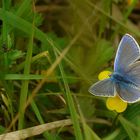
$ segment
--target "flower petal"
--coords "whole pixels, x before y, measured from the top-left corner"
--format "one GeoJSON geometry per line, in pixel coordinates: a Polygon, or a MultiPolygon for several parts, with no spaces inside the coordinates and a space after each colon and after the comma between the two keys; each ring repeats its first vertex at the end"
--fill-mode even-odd
{"type": "Polygon", "coordinates": [[[117,96],[113,97],[109,97],[106,102],[106,105],[109,110],[114,110],[119,113],[120,113],[126,110],[127,106],[127,102],[125,102],[122,100],[117,96]]]}
{"type": "Polygon", "coordinates": [[[103,80],[109,78],[109,76],[110,76],[112,72],[108,71],[103,71],[99,73],[98,78],[99,80],[103,80]]]}

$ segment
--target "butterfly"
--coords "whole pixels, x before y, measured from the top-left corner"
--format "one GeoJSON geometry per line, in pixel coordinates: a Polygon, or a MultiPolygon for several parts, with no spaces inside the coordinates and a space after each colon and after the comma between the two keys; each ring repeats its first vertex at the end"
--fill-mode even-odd
{"type": "Polygon", "coordinates": [[[106,79],[98,82],[94,84],[89,88],[89,92],[96,96],[112,97],[117,95],[124,101],[129,103],[133,103],[139,100],[140,100],[140,60],[139,62],[140,56],[140,49],[138,44],[134,38],[130,35],[129,34],[125,34],[122,38],[119,44],[119,46],[116,55],[114,65],[114,72],[106,79]]]}

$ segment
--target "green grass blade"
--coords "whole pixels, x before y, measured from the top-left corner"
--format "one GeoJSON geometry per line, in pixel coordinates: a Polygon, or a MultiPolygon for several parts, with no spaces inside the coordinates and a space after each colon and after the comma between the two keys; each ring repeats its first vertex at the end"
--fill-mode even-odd
{"type": "MultiPolygon", "coordinates": [[[[26,99],[27,99],[28,89],[29,82],[28,80],[24,80],[23,82],[22,80],[22,83],[20,95],[20,99],[19,112],[19,118],[18,125],[18,129],[22,129],[24,125],[24,115],[25,109],[24,111],[25,107],[26,99]]],[[[28,47],[27,52],[25,63],[24,70],[24,74],[26,75],[30,73],[30,67],[32,55],[33,45],[34,30],[32,27],[32,32],[28,47]]]]}
{"type": "Polygon", "coordinates": [[[84,122],[84,127],[85,139],[88,140],[101,140],[97,134],[85,123],[84,122]]]}
{"type": "MultiPolygon", "coordinates": [[[[7,21],[9,24],[10,25],[13,27],[18,29],[22,31],[28,35],[31,36],[32,34],[32,28],[33,28],[31,23],[30,23],[14,14],[10,12],[6,11],[5,14],[6,18],[7,16],[7,21]]],[[[53,45],[53,41],[44,33],[36,27],[34,27],[34,37],[38,39],[43,43],[46,44],[46,42],[49,42],[52,47],[53,45]]],[[[4,13],[4,12],[0,7],[0,19],[3,20],[4,20],[4,17],[2,16],[4,13]]]]}
{"type": "Polygon", "coordinates": [[[112,133],[102,139],[103,140],[114,140],[120,132],[120,129],[116,129],[115,131],[111,132],[112,133]]]}
{"type": "Polygon", "coordinates": [[[24,13],[25,10],[26,12],[26,8],[30,6],[31,4],[31,0],[24,0],[20,6],[19,7],[17,11],[16,12],[17,15],[20,16],[24,13]]]}
{"type": "Polygon", "coordinates": [[[43,75],[39,75],[27,74],[6,74],[4,77],[5,80],[37,80],[42,79],[45,77],[43,75]]]}
{"type": "MultiPolygon", "coordinates": [[[[67,81],[65,78],[65,73],[61,64],[60,62],[59,67],[60,71],[62,78],[62,79],[64,83],[64,85],[66,92],[64,92],[67,99],[66,99],[70,112],[70,113],[72,120],[75,134],[76,140],[83,140],[82,131],[81,133],[80,125],[77,112],[75,108],[74,102],[69,88],[67,81]]],[[[57,55],[55,51],[54,49],[54,51],[57,58],[57,55]]]]}
{"type": "MultiPolygon", "coordinates": [[[[37,106],[34,100],[33,99],[31,103],[32,109],[33,109],[36,116],[40,123],[40,124],[44,124],[45,123],[43,119],[37,106]]],[[[53,140],[50,134],[48,133],[50,132],[45,131],[47,132],[43,132],[45,133],[43,134],[45,138],[49,140],[53,140]]]]}
{"type": "Polygon", "coordinates": [[[129,121],[128,121],[124,118],[121,116],[119,116],[119,119],[121,124],[125,130],[131,140],[133,140],[137,137],[136,136],[131,127],[130,126],[129,121]]]}
{"type": "Polygon", "coordinates": [[[123,28],[129,31],[138,36],[140,36],[140,35],[139,31],[135,30],[131,28],[129,28],[125,25],[127,24],[125,24],[121,21],[120,21],[112,16],[105,12],[104,10],[100,9],[101,8],[97,6],[93,3],[88,0],[87,0],[87,4],[88,4],[96,10],[94,11],[97,11],[104,15],[116,23],[123,28]]]}

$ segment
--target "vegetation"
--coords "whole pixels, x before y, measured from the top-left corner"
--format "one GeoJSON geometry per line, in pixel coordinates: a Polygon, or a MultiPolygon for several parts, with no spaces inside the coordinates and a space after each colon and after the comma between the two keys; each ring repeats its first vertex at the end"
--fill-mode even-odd
{"type": "Polygon", "coordinates": [[[0,134],[6,134],[1,136],[0,139],[12,139],[13,135],[15,140],[27,138],[34,140],[34,139],[61,140],[140,140],[140,103],[129,104],[127,108],[124,112],[120,113],[108,110],[106,106],[106,98],[92,96],[87,89],[96,81],[99,73],[104,70],[108,70],[113,71],[113,64],[117,48],[122,35],[129,32],[140,43],[139,15],[137,15],[139,3],[139,0],[131,0],[127,1],[119,0],[58,0],[1,0],[0,5],[0,80],[0,102],[1,106],[0,111],[0,134]]]}

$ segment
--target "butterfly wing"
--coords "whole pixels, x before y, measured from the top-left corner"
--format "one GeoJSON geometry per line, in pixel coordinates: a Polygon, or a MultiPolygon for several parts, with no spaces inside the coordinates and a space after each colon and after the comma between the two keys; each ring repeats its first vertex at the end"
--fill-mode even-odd
{"type": "Polygon", "coordinates": [[[125,35],[124,35],[119,45],[116,56],[114,66],[114,71],[117,72],[122,73],[120,74],[125,74],[125,73],[127,70],[130,64],[134,63],[134,62],[140,58],[140,51],[139,46],[133,37],[127,34],[125,35]]]}
{"type": "Polygon", "coordinates": [[[118,94],[123,100],[128,102],[130,103],[135,102],[139,100],[140,100],[140,66],[140,62],[138,61],[137,61],[140,57],[140,51],[139,46],[133,37],[127,34],[125,35],[124,35],[119,45],[119,47],[116,56],[114,66],[114,71],[119,73],[123,75],[125,79],[131,81],[132,83],[133,84],[129,83],[129,84],[125,82],[121,82],[116,85],[116,90],[118,94]]]}
{"type": "Polygon", "coordinates": [[[129,66],[126,72],[125,77],[127,77],[127,79],[128,79],[134,83],[139,87],[140,87],[140,61],[138,61],[134,63],[129,66]]]}
{"type": "Polygon", "coordinates": [[[98,82],[94,84],[89,88],[89,92],[94,95],[99,96],[104,96],[108,97],[111,96],[115,96],[116,93],[115,90],[116,92],[115,87],[115,83],[109,78],[98,82]]]}
{"type": "Polygon", "coordinates": [[[122,99],[123,100],[129,103],[133,103],[138,101],[139,99],[140,101],[140,88],[137,87],[133,85],[125,83],[126,84],[120,84],[119,86],[119,83],[116,87],[116,90],[118,94],[122,99]]]}

